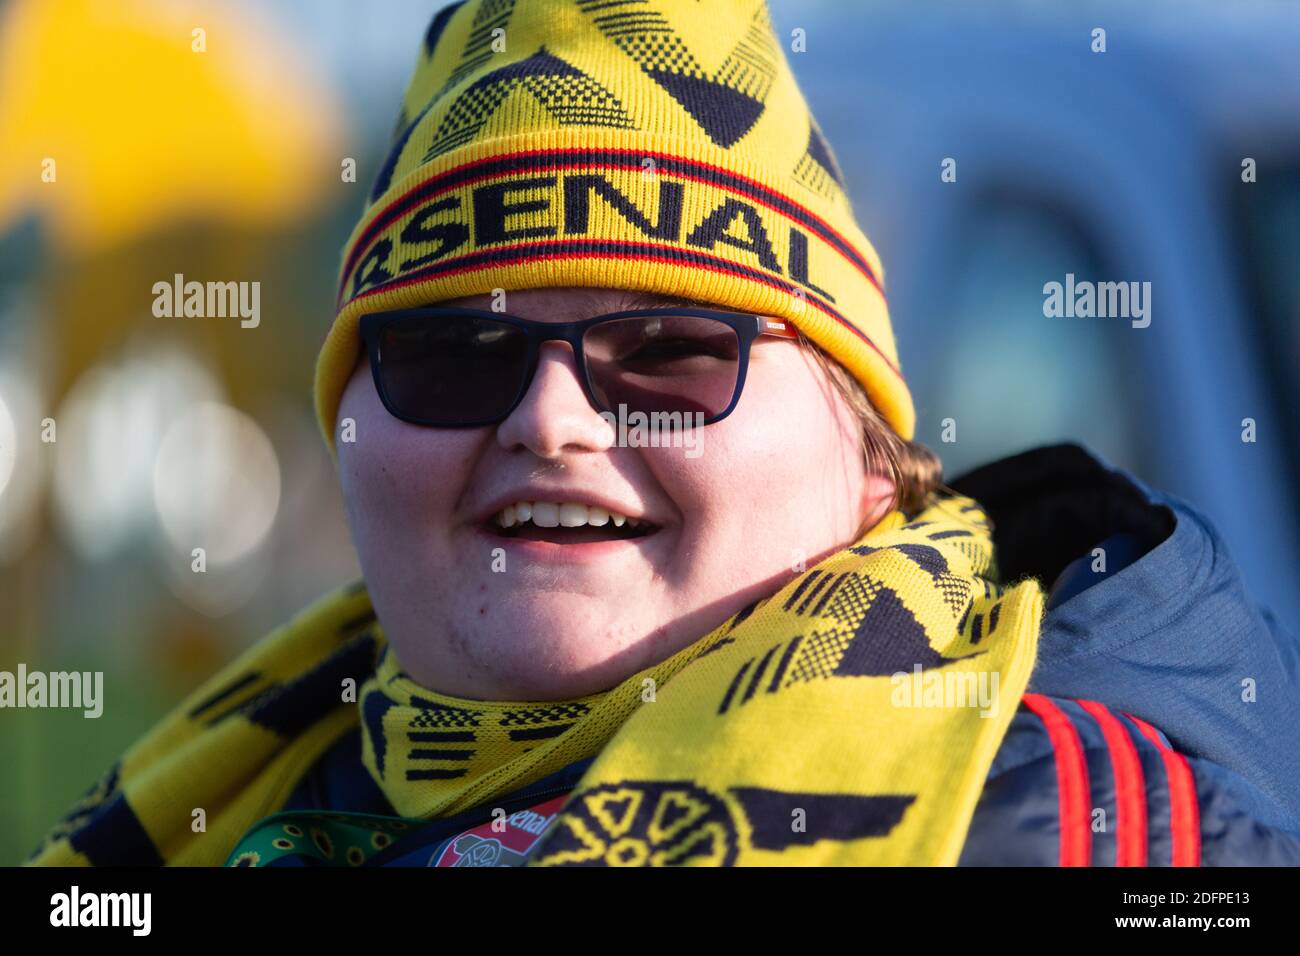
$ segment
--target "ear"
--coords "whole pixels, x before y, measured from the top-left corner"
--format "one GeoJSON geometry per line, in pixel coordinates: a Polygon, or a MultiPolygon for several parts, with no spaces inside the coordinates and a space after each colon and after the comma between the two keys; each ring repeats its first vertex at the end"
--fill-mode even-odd
{"type": "Polygon", "coordinates": [[[895,492],[895,482],[888,475],[872,472],[865,475],[859,507],[859,515],[865,527],[873,527],[889,513],[895,492]]]}

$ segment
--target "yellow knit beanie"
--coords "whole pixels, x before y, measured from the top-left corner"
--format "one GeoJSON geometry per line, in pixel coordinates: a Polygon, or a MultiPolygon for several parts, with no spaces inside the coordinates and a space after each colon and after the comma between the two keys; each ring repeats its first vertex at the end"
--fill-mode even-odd
{"type": "Polygon", "coordinates": [[[856,224],[838,167],[799,90],[762,0],[466,0],[437,12],[425,38],[400,111],[394,140],[363,213],[342,252],[336,317],[316,363],[315,402],[320,425],[331,448],[339,401],[360,353],[359,316],[493,291],[556,286],[592,286],[658,293],[787,318],[855,375],[882,416],[904,439],[913,437],[915,411],[898,363],[877,254],[856,224]]]}

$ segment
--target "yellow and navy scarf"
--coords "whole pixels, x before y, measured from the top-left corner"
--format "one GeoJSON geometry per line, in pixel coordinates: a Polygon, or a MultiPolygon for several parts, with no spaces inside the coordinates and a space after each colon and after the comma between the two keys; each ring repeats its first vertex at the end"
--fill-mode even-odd
{"type": "Polygon", "coordinates": [[[302,776],[331,744],[360,722],[365,766],[402,818],[335,815],[343,833],[365,836],[343,847],[336,838],[316,840],[321,861],[357,865],[418,824],[484,805],[584,758],[595,757],[528,861],[540,865],[597,864],[954,864],[996,750],[1026,687],[1035,656],[1043,593],[1032,579],[1007,588],[997,582],[989,526],[981,509],[969,499],[944,496],[911,521],[894,512],[856,544],[833,555],[673,656],[602,693],[575,700],[525,703],[465,700],[431,692],[407,678],[384,643],[364,588],[354,587],[327,598],[254,647],[195,694],[130,750],[52,832],[30,861],[37,864],[163,863],[175,865],[258,864],[279,852],[300,852],[307,836],[283,814],[257,825],[281,808],[302,776]]]}

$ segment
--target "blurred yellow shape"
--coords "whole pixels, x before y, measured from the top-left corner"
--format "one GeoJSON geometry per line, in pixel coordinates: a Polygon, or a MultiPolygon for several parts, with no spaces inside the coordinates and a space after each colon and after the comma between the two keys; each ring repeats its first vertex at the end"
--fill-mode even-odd
{"type": "Polygon", "coordinates": [[[280,223],[309,207],[328,184],[340,182],[341,107],[322,79],[313,75],[289,36],[277,36],[267,23],[253,21],[236,5],[141,0],[20,0],[0,5],[0,234],[29,210],[45,219],[58,246],[76,253],[118,243],[174,221],[198,218],[259,227],[280,223]],[[195,30],[202,30],[206,52],[195,52],[195,30]],[[50,159],[54,160],[54,182],[42,181],[50,159]]]}

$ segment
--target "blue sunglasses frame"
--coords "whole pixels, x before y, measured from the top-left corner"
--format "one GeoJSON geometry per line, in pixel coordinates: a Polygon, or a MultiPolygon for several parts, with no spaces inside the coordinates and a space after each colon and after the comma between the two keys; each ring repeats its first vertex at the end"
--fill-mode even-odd
{"type": "Polygon", "coordinates": [[[704,420],[703,425],[711,424],[726,418],[736,407],[745,383],[751,344],[761,335],[797,340],[798,334],[786,319],[766,315],[699,308],[656,308],[621,311],[570,322],[556,323],[531,320],[504,313],[465,308],[424,307],[364,314],[360,319],[360,333],[366,347],[375,386],[383,404],[390,414],[407,423],[428,427],[453,428],[484,427],[501,423],[518,407],[530,388],[539,363],[541,346],[548,341],[566,341],[573,350],[581,384],[588,400],[595,411],[614,413],[615,409],[603,407],[598,398],[588,370],[583,347],[584,336],[590,329],[601,324],[625,319],[683,316],[711,319],[730,327],[738,338],[738,367],[733,395],[724,410],[704,420]],[[396,323],[431,322],[450,317],[475,318],[519,329],[526,337],[526,357],[525,372],[517,392],[503,412],[482,418],[471,419],[449,415],[435,420],[405,411],[393,401],[385,382],[382,343],[384,331],[396,323]]]}

